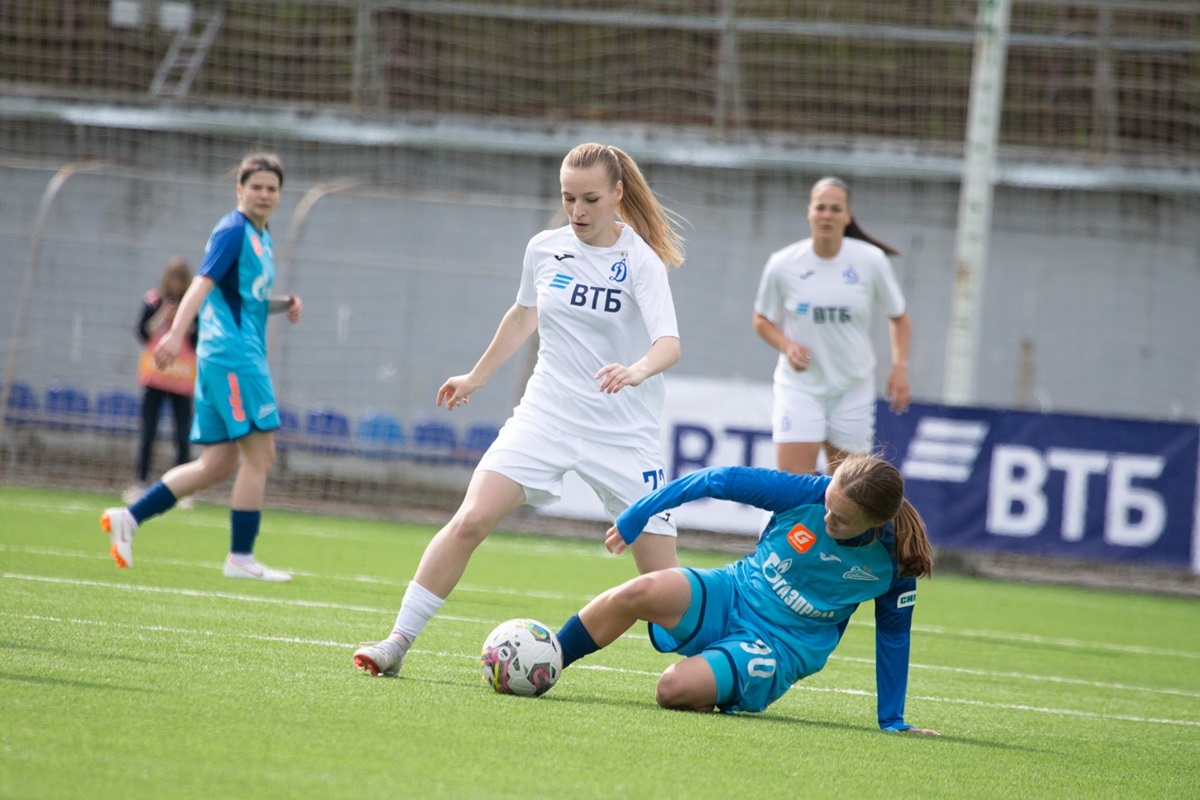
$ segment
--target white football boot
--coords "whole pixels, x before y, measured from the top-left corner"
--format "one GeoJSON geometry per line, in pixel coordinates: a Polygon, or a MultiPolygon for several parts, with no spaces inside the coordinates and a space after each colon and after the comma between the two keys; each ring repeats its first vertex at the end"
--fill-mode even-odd
{"type": "Polygon", "coordinates": [[[403,644],[393,639],[389,638],[374,644],[365,644],[354,653],[353,662],[357,668],[367,671],[373,676],[396,677],[399,672],[406,654],[411,644],[403,644]]]}
{"type": "Polygon", "coordinates": [[[108,508],[101,516],[100,523],[103,530],[109,535],[110,543],[110,554],[119,568],[131,568],[133,560],[132,553],[132,540],[138,526],[137,522],[126,508],[108,508]]]}
{"type": "Polygon", "coordinates": [[[228,578],[239,578],[281,583],[291,582],[291,574],[264,565],[252,558],[244,563],[236,563],[230,554],[225,560],[223,570],[224,576],[228,578]]]}

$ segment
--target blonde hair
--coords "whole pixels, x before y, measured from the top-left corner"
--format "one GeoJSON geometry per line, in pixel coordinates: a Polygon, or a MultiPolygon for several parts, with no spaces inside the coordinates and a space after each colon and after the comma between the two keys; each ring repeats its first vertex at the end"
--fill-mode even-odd
{"type": "Polygon", "coordinates": [[[686,219],[664,207],[651,189],[634,160],[617,147],[593,143],[584,143],[573,148],[564,159],[563,167],[586,168],[598,165],[604,169],[612,186],[622,181],[624,193],[617,207],[618,216],[636,231],[668,268],[681,266],[684,260],[683,239],[677,229],[687,223],[686,219]]]}
{"type": "Polygon", "coordinates": [[[188,262],[181,256],[176,255],[171,257],[168,261],[161,277],[158,291],[160,296],[165,299],[169,296],[169,284],[176,280],[185,292],[192,280],[192,276],[188,262]]]}
{"type": "Polygon", "coordinates": [[[894,524],[896,558],[901,567],[901,574],[906,576],[931,577],[933,565],[933,551],[924,522],[919,513],[904,497],[904,480],[897,468],[885,460],[866,454],[855,454],[849,456],[838,465],[835,474],[840,489],[847,499],[860,509],[868,520],[881,524],[891,520],[894,524]]]}

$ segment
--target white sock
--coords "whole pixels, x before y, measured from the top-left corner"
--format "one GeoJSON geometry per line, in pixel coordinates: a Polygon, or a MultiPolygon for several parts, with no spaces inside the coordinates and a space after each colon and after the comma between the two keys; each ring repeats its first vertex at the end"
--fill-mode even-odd
{"type": "Polygon", "coordinates": [[[445,601],[415,582],[410,582],[406,590],[392,633],[393,638],[397,635],[404,637],[411,644],[427,623],[440,609],[445,601]]]}
{"type": "Polygon", "coordinates": [[[237,565],[245,565],[255,560],[253,554],[232,553],[232,551],[229,555],[230,560],[237,565]]]}

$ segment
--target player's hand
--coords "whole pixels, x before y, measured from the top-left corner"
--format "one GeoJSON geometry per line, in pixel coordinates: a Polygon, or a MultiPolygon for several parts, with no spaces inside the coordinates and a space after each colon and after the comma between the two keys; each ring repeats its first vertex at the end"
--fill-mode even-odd
{"type": "Polygon", "coordinates": [[[624,551],[627,546],[620,534],[615,524],[607,530],[606,534],[605,545],[610,552],[618,555],[624,551]]]}
{"type": "Polygon", "coordinates": [[[798,343],[790,341],[783,351],[793,369],[797,371],[803,371],[807,370],[812,360],[812,355],[809,349],[798,343]]]}
{"type": "Polygon", "coordinates": [[[641,372],[630,367],[614,363],[601,368],[594,377],[600,381],[599,390],[604,393],[614,394],[627,386],[637,386],[641,384],[645,376],[641,372]]]}
{"type": "Polygon", "coordinates": [[[160,370],[164,370],[171,366],[178,356],[182,343],[181,335],[176,334],[173,329],[162,338],[154,349],[153,356],[155,366],[160,370]]]}
{"type": "Polygon", "coordinates": [[[303,306],[300,297],[294,294],[290,294],[287,299],[286,316],[288,321],[293,324],[297,323],[301,317],[303,306]]]}
{"type": "Polygon", "coordinates": [[[452,410],[468,403],[470,395],[480,387],[472,382],[469,374],[450,377],[440,388],[436,397],[436,405],[440,406],[445,405],[447,410],[452,410]]]}
{"type": "Polygon", "coordinates": [[[911,391],[906,368],[902,365],[893,367],[889,375],[885,392],[885,398],[889,400],[891,411],[895,413],[904,413],[909,407],[911,400],[911,391]]]}

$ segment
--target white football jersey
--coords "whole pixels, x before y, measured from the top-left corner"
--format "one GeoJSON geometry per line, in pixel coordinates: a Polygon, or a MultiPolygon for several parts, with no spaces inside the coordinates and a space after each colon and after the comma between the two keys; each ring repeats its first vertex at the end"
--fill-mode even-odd
{"type": "Polygon", "coordinates": [[[778,385],[814,394],[841,393],[872,375],[876,361],[870,337],[871,307],[879,307],[890,319],[903,315],[907,304],[887,255],[875,245],[853,238],[845,238],[838,254],[831,260],[822,259],[813,252],[811,238],[796,242],[772,254],[763,271],[755,302],[755,311],[775,323],[788,338],[805,346],[812,352],[812,361],[806,370],[796,371],[781,352],[773,377],[778,385]]]}
{"type": "Polygon", "coordinates": [[[527,247],[517,303],[537,309],[540,342],[536,366],[514,415],[532,420],[545,419],[555,426],[585,438],[616,444],[651,444],[658,448],[660,415],[666,393],[663,375],[652,376],[636,387],[626,387],[615,394],[600,393],[596,372],[606,364],[617,363],[628,366],[642,358],[653,342],[662,337],[678,337],[678,327],[666,269],[662,261],[630,226],[622,224],[619,238],[611,247],[594,247],[580,241],[569,226],[534,235],[527,247]]]}

